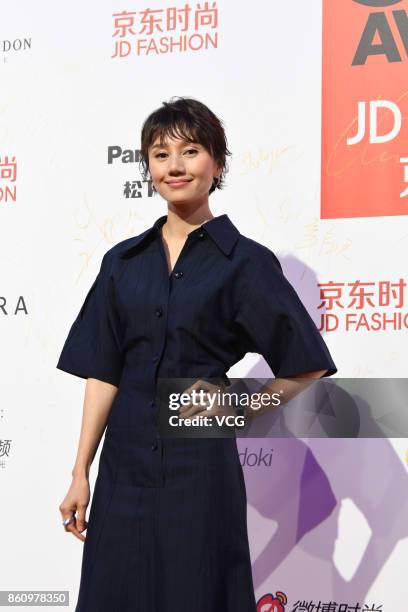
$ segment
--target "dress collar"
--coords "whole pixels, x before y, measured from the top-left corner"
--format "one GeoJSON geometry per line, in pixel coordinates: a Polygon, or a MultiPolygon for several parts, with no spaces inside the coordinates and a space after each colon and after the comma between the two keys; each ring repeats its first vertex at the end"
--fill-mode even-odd
{"type": "MultiPolygon", "coordinates": [[[[238,239],[240,233],[225,213],[206,222],[187,235],[198,233],[204,230],[210,237],[225,255],[229,255],[238,239]]],[[[139,247],[147,243],[149,238],[153,236],[157,236],[161,227],[167,220],[167,215],[163,215],[156,220],[151,227],[140,234],[128,240],[128,245],[126,249],[121,252],[120,257],[124,259],[131,257],[139,251],[139,247]]]]}

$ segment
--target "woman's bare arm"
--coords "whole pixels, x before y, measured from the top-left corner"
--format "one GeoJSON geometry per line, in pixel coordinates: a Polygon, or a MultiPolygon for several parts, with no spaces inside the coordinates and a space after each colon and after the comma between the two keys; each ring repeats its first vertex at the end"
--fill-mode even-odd
{"type": "Polygon", "coordinates": [[[83,542],[86,538],[80,533],[86,529],[87,523],[85,519],[86,511],[90,498],[89,475],[90,468],[103,434],[112,405],[118,390],[117,386],[92,378],[87,378],[84,399],[81,429],[76,459],[72,471],[72,481],[67,494],[59,507],[63,520],[71,517],[71,521],[64,529],[71,532],[83,542]]]}
{"type": "Polygon", "coordinates": [[[118,391],[117,387],[108,383],[88,377],[86,385],[84,400],[82,422],[79,442],[76,460],[72,472],[72,476],[83,476],[88,477],[91,464],[95,455],[101,438],[103,434],[113,401],[118,391]]]}
{"type": "MultiPolygon", "coordinates": [[[[302,391],[312,384],[313,380],[321,378],[328,370],[320,370],[302,373],[290,378],[276,378],[261,388],[260,393],[268,394],[272,396],[277,393],[282,395],[282,403],[286,402],[293,398],[302,391]]],[[[203,405],[190,403],[181,407],[179,412],[180,419],[192,417],[203,410],[203,405]]],[[[190,393],[194,389],[200,388],[205,390],[210,393],[219,390],[219,386],[201,379],[199,379],[184,391],[184,393],[190,393]]],[[[257,408],[248,407],[246,414],[250,417],[259,416],[267,412],[275,411],[278,407],[274,405],[270,406],[258,406],[258,397],[256,397],[257,403],[257,408]]],[[[224,414],[235,415],[235,409],[228,405],[227,409],[218,405],[210,410],[208,408],[204,415],[210,417],[219,414],[224,414]]],[[[231,388],[224,387],[223,390],[231,394],[231,388]]],[[[254,397],[260,395],[257,392],[254,397]]]]}
{"type": "MultiPolygon", "coordinates": [[[[272,396],[275,392],[281,394],[281,405],[288,402],[301,392],[306,390],[312,383],[314,379],[319,379],[329,370],[326,369],[322,370],[307,372],[288,378],[276,378],[271,382],[264,386],[260,391],[262,393],[268,393],[272,396]]],[[[250,411],[249,415],[258,417],[267,412],[275,411],[278,407],[263,406],[250,411]]]]}

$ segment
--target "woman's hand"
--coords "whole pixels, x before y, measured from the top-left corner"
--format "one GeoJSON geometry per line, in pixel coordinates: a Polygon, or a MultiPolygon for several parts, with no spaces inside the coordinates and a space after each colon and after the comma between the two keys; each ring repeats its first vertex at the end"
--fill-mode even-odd
{"type": "Polygon", "coordinates": [[[85,536],[80,533],[87,528],[88,524],[85,518],[86,509],[89,503],[90,497],[90,490],[89,481],[86,476],[74,476],[67,494],[59,508],[63,520],[67,519],[71,519],[70,523],[64,527],[65,531],[73,533],[80,540],[85,541],[85,536]]]}
{"type": "Polygon", "coordinates": [[[222,386],[213,384],[199,378],[195,383],[182,392],[186,394],[191,394],[191,391],[195,390],[197,392],[195,403],[191,402],[192,403],[180,407],[180,420],[192,417],[196,414],[209,417],[227,415],[235,416],[236,414],[233,408],[229,405],[223,405],[219,403],[218,398],[222,398],[226,387],[225,385],[222,386]],[[200,395],[198,393],[202,389],[203,390],[202,396],[204,401],[200,401],[200,395]]]}

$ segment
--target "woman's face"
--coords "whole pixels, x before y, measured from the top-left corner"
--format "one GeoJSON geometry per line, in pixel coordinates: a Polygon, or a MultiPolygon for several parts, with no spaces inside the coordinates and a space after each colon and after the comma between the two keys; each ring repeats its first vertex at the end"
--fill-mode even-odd
{"type": "Polygon", "coordinates": [[[179,139],[168,139],[164,146],[160,146],[158,137],[149,149],[149,166],[153,184],[158,193],[169,203],[195,202],[198,204],[208,202],[208,194],[215,176],[219,176],[219,170],[213,158],[203,146],[197,143],[189,143],[179,139]]]}

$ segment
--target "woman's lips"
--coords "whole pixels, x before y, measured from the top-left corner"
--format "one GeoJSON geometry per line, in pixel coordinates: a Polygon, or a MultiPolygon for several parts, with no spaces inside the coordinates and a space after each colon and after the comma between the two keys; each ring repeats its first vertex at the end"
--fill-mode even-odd
{"type": "Polygon", "coordinates": [[[190,180],[188,181],[177,181],[166,183],[171,187],[180,187],[188,184],[192,181],[190,180]]]}

